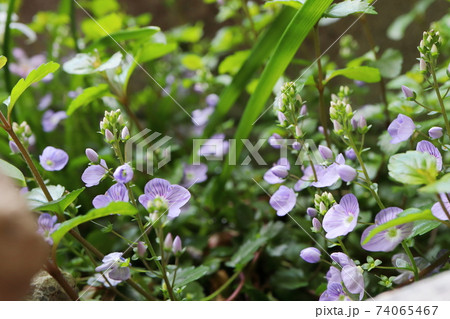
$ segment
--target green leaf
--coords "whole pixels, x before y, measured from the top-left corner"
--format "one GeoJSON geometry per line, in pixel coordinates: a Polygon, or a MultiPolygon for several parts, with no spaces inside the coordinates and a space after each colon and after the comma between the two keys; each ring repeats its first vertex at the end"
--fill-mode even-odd
{"type": "Polygon", "coordinates": [[[75,201],[80,194],[86,189],[83,187],[63,196],[60,198],[51,202],[49,202],[40,206],[36,207],[35,210],[42,211],[48,211],[60,213],[63,213],[68,206],[75,201]]]}
{"type": "MultiPolygon", "coordinates": [[[[250,98],[241,117],[235,136],[237,146],[228,152],[228,160],[225,161],[221,177],[216,183],[219,185],[224,185],[233,167],[229,165],[230,159],[238,158],[242,150],[243,146],[242,140],[248,138],[256,120],[263,110],[275,84],[286,69],[298,50],[303,41],[328,7],[332,2],[332,0],[307,0],[303,6],[299,9],[279,40],[272,55],[261,76],[256,89],[250,98]]],[[[219,190],[221,186],[216,186],[216,194],[219,194],[219,190]]]]}
{"type": "Polygon", "coordinates": [[[122,30],[115,32],[105,36],[89,45],[84,51],[91,51],[107,45],[115,44],[115,42],[118,42],[130,40],[142,40],[145,38],[149,38],[156,33],[160,32],[160,28],[155,26],[149,26],[141,28],[135,29],[122,30]]]}
{"type": "Polygon", "coordinates": [[[142,63],[157,59],[168,54],[172,52],[177,48],[177,44],[174,42],[170,43],[151,43],[144,45],[142,49],[140,50],[139,59],[139,63],[142,63]]]}
{"type": "Polygon", "coordinates": [[[203,62],[200,56],[193,54],[188,54],[184,56],[181,61],[184,66],[190,70],[198,70],[203,68],[203,62]]]}
{"type": "Polygon", "coordinates": [[[380,71],[376,68],[365,66],[358,66],[356,67],[350,67],[333,71],[330,75],[325,81],[325,83],[329,82],[333,78],[340,75],[350,79],[355,80],[362,81],[368,83],[373,83],[381,81],[380,71]]]}
{"type": "Polygon", "coordinates": [[[60,226],[52,235],[54,243],[54,248],[56,248],[58,244],[67,232],[81,224],[95,219],[115,214],[116,215],[121,215],[132,216],[136,214],[138,210],[134,206],[129,203],[121,202],[112,202],[107,206],[102,208],[90,210],[86,215],[78,216],[64,222],[60,226]]]}
{"type": "Polygon", "coordinates": [[[436,158],[429,154],[416,151],[409,151],[406,153],[398,154],[391,157],[388,164],[389,175],[395,180],[401,183],[415,185],[426,184],[430,184],[434,182],[438,173],[436,167],[436,158]]]}
{"type": "Polygon", "coordinates": [[[13,88],[10,96],[8,100],[4,102],[8,107],[8,118],[13,110],[15,104],[20,97],[27,88],[33,84],[40,81],[44,78],[49,74],[55,72],[59,68],[59,64],[51,61],[45,64],[40,65],[37,69],[31,71],[25,79],[20,79],[17,83],[13,88]]]}
{"type": "Polygon", "coordinates": [[[243,50],[245,51],[240,51],[236,52],[231,55],[227,56],[220,64],[218,70],[220,74],[228,73],[229,74],[233,75],[237,73],[243,64],[244,62],[248,57],[251,51],[247,50],[243,50]]]}
{"type": "Polygon", "coordinates": [[[0,171],[5,175],[19,182],[22,187],[25,187],[26,185],[25,177],[21,171],[13,165],[1,159],[0,160],[0,171]]]}
{"type": "Polygon", "coordinates": [[[363,245],[368,243],[371,238],[380,232],[388,229],[392,227],[421,220],[431,220],[435,221],[437,220],[432,214],[430,209],[425,210],[417,213],[415,209],[407,209],[401,213],[400,217],[398,217],[385,223],[378,226],[371,230],[367,236],[362,243],[363,245]]]}
{"type": "Polygon", "coordinates": [[[0,69],[4,67],[4,66],[7,62],[7,58],[5,56],[1,55],[0,56],[0,69]]]}
{"type": "Polygon", "coordinates": [[[363,0],[347,0],[330,6],[328,10],[324,13],[324,17],[335,18],[342,18],[352,14],[358,13],[371,14],[377,14],[373,7],[367,1],[363,0]]]}
{"type": "MultiPolygon", "coordinates": [[[[43,205],[44,204],[48,203],[48,201],[46,197],[41,188],[34,188],[27,194],[28,204],[30,208],[35,209],[35,208],[43,205]]],[[[57,200],[63,196],[65,189],[63,186],[59,185],[48,185],[47,188],[53,200],[57,200]]]]}
{"type": "Polygon", "coordinates": [[[90,87],[83,90],[83,92],[76,97],[76,98],[72,100],[68,107],[67,111],[67,115],[72,115],[77,109],[81,107],[89,104],[95,100],[104,96],[109,93],[109,88],[107,84],[101,84],[94,87],[90,87]]]}
{"type": "Polygon", "coordinates": [[[399,50],[391,49],[387,49],[379,59],[374,64],[379,70],[382,77],[391,79],[398,76],[401,72],[403,60],[403,56],[399,50]]]}
{"type": "Polygon", "coordinates": [[[450,193],[450,173],[443,176],[438,180],[437,181],[419,189],[419,191],[426,193],[435,193],[433,194],[442,193],[450,193]]]}
{"type": "Polygon", "coordinates": [[[266,2],[263,7],[273,7],[281,4],[284,5],[289,6],[295,9],[299,9],[303,4],[305,0],[271,0],[266,2]]]}
{"type": "MultiPolygon", "coordinates": [[[[209,269],[208,267],[202,265],[202,266],[197,267],[193,266],[185,268],[180,268],[177,272],[174,286],[178,287],[182,287],[186,285],[191,282],[195,281],[207,274],[209,269]]],[[[172,281],[173,275],[173,273],[170,277],[169,275],[169,281],[172,281]]]]}

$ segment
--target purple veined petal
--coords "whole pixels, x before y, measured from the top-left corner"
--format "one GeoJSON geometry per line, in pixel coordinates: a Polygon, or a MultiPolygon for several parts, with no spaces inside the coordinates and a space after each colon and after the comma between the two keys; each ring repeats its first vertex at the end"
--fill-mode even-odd
{"type": "Polygon", "coordinates": [[[438,171],[442,170],[443,161],[442,163],[442,156],[438,149],[430,142],[425,140],[421,140],[417,145],[416,150],[423,153],[428,153],[434,157],[436,158],[436,167],[438,171]]]}
{"type": "Polygon", "coordinates": [[[171,185],[167,180],[159,178],[154,178],[146,184],[144,190],[145,194],[151,195],[150,196],[152,200],[158,196],[163,197],[165,198],[168,192],[171,185]]]}
{"type": "Polygon", "coordinates": [[[320,297],[319,301],[336,301],[340,300],[345,301],[349,301],[350,299],[345,293],[341,284],[339,283],[333,282],[328,285],[327,290],[324,291],[320,297]]]}
{"type": "Polygon", "coordinates": [[[271,196],[269,203],[277,212],[277,216],[283,216],[289,213],[294,207],[296,203],[296,196],[293,190],[283,185],[271,196]]]}
{"type": "Polygon", "coordinates": [[[118,267],[114,269],[112,269],[109,273],[109,277],[114,280],[118,280],[123,281],[128,280],[131,276],[129,267],[118,267]]]}
{"type": "Polygon", "coordinates": [[[44,149],[43,154],[39,156],[40,163],[43,168],[48,171],[57,171],[61,170],[65,167],[68,162],[69,158],[68,154],[62,150],[49,146],[44,149]]]}
{"type": "Polygon", "coordinates": [[[172,185],[169,190],[166,198],[168,202],[169,210],[168,217],[171,218],[177,217],[180,213],[180,208],[186,204],[189,200],[191,196],[190,192],[188,190],[181,186],[177,185],[172,185]]]}
{"type": "Polygon", "coordinates": [[[335,205],[329,209],[329,210],[325,215],[323,221],[323,228],[327,233],[326,238],[332,239],[337,237],[346,235],[354,229],[357,223],[358,216],[359,212],[359,208],[357,200],[355,204],[356,197],[352,194],[346,194],[341,200],[340,205],[335,205]]]}
{"type": "Polygon", "coordinates": [[[391,135],[392,139],[390,142],[392,144],[396,144],[400,142],[408,140],[410,136],[414,133],[415,125],[411,118],[400,113],[397,118],[389,125],[388,129],[388,133],[391,135]]]}
{"type": "Polygon", "coordinates": [[[337,169],[339,165],[335,163],[334,163],[327,167],[328,168],[323,168],[319,170],[316,170],[318,181],[312,183],[312,186],[319,188],[328,187],[332,185],[338,181],[339,180],[339,176],[337,172],[337,169]]]}
{"type": "Polygon", "coordinates": [[[101,165],[92,165],[86,168],[82,175],[81,179],[86,185],[86,187],[91,187],[99,184],[101,180],[105,175],[108,171],[103,167],[107,167],[105,161],[101,160],[102,167],[101,165]]]}
{"type": "Polygon", "coordinates": [[[92,205],[93,203],[94,208],[99,209],[97,208],[102,208],[108,206],[108,204],[112,202],[112,200],[109,196],[105,195],[97,195],[93,200],[92,205]]]}
{"type": "Polygon", "coordinates": [[[361,300],[364,295],[364,278],[361,270],[358,266],[348,265],[344,266],[341,272],[342,281],[349,292],[353,294],[359,294],[359,300],[361,300]]]}
{"type": "Polygon", "coordinates": [[[109,196],[112,199],[110,200],[115,202],[118,201],[128,202],[129,200],[129,196],[128,189],[124,185],[120,183],[115,184],[109,188],[105,195],[109,196]]]}
{"type": "Polygon", "coordinates": [[[284,179],[279,177],[275,175],[271,167],[264,175],[263,178],[268,184],[279,184],[284,182],[284,179]]]}
{"type": "Polygon", "coordinates": [[[326,278],[328,282],[328,284],[330,284],[334,282],[336,283],[340,283],[342,281],[341,274],[340,270],[337,268],[333,266],[330,266],[330,268],[326,275],[326,278]]]}
{"type": "Polygon", "coordinates": [[[148,196],[150,195],[144,194],[142,195],[140,195],[138,201],[139,199],[139,201],[147,210],[149,202],[155,198],[148,196]]]}
{"type": "Polygon", "coordinates": [[[391,220],[396,218],[398,215],[400,213],[404,210],[398,207],[389,207],[380,211],[375,217],[375,223],[376,225],[380,225],[385,223],[391,220]]]}
{"type": "MultiPolygon", "coordinates": [[[[442,220],[449,220],[440,202],[437,202],[432,206],[431,211],[433,215],[434,216],[439,219],[442,220]]],[[[447,194],[440,194],[441,199],[444,204],[444,206],[449,214],[450,212],[450,204],[447,196],[445,195],[447,194]]]]}
{"type": "Polygon", "coordinates": [[[320,251],[317,248],[313,247],[307,247],[300,252],[300,257],[305,261],[309,263],[317,263],[320,261],[321,255],[320,251]]]}
{"type": "Polygon", "coordinates": [[[357,171],[352,167],[348,165],[339,165],[337,168],[337,172],[339,176],[343,181],[348,182],[349,182],[355,179],[357,175],[357,171]]]}
{"type": "Polygon", "coordinates": [[[342,197],[340,202],[339,203],[344,209],[346,211],[351,213],[356,216],[358,216],[359,212],[359,205],[356,196],[352,194],[347,194],[342,197]]]}
{"type": "Polygon", "coordinates": [[[355,264],[353,260],[344,253],[342,252],[335,252],[337,253],[332,253],[330,256],[333,261],[337,263],[340,267],[344,267],[348,265],[355,266],[355,264]]]}
{"type": "Polygon", "coordinates": [[[345,159],[342,153],[340,153],[336,156],[335,160],[335,164],[336,163],[340,165],[344,165],[345,163],[345,159]]]}

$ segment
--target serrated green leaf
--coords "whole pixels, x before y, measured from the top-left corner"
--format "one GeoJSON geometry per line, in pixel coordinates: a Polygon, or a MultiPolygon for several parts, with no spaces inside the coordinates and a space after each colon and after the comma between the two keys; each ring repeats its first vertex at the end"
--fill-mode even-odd
{"type": "Polygon", "coordinates": [[[415,185],[426,184],[430,184],[434,182],[438,173],[436,167],[436,158],[429,154],[416,151],[409,151],[406,153],[398,154],[391,157],[388,164],[389,175],[395,180],[401,183],[415,185]]]}
{"type": "MultiPolygon", "coordinates": [[[[175,280],[175,284],[174,286],[178,287],[182,287],[186,285],[191,282],[195,281],[207,274],[209,268],[203,265],[198,267],[193,266],[185,268],[180,268],[177,272],[175,280]]],[[[172,273],[170,277],[169,275],[169,281],[171,281],[173,277],[172,273]]]]}
{"type": "Polygon", "coordinates": [[[109,88],[107,84],[101,84],[94,87],[85,88],[82,93],[77,96],[74,100],[72,100],[68,107],[67,111],[67,115],[71,115],[79,108],[85,105],[89,104],[95,100],[100,98],[104,96],[109,93],[109,88]]]}
{"type": "Polygon", "coordinates": [[[437,181],[419,189],[419,191],[426,193],[435,193],[433,194],[442,193],[450,193],[450,173],[443,176],[438,180],[437,181]]]}
{"type": "Polygon", "coordinates": [[[13,165],[1,159],[0,160],[0,172],[1,172],[5,175],[19,182],[22,187],[26,186],[26,183],[25,178],[22,172],[17,168],[13,165]]]}
{"type": "Polygon", "coordinates": [[[432,214],[430,209],[417,213],[413,210],[409,209],[411,210],[406,210],[398,217],[385,223],[378,226],[371,230],[367,236],[362,243],[363,245],[368,243],[375,235],[382,231],[389,229],[389,228],[421,220],[430,220],[435,221],[437,220],[432,214]]]}
{"type": "Polygon", "coordinates": [[[358,66],[356,67],[350,67],[333,71],[327,78],[325,81],[325,83],[329,82],[333,78],[337,76],[343,76],[350,79],[355,80],[362,81],[368,83],[373,83],[381,81],[380,71],[376,68],[365,66],[358,66]]]}
{"type": "Polygon", "coordinates": [[[8,118],[13,110],[15,104],[20,97],[27,88],[33,84],[39,82],[49,74],[55,72],[59,68],[59,64],[52,61],[45,64],[40,65],[36,70],[31,71],[25,79],[20,79],[17,83],[13,88],[10,96],[8,100],[4,102],[8,107],[8,118]]]}
{"type": "Polygon", "coordinates": [[[58,199],[39,206],[35,208],[35,210],[44,211],[50,211],[59,213],[63,213],[68,206],[75,201],[78,197],[85,189],[84,187],[79,189],[78,189],[69,193],[69,194],[65,195],[58,199]]]}
{"type": "Polygon", "coordinates": [[[377,14],[373,7],[367,1],[361,0],[347,0],[330,6],[328,10],[324,13],[324,17],[335,18],[342,18],[352,14],[358,13],[371,14],[377,14]]]}
{"type": "Polygon", "coordinates": [[[132,216],[136,214],[138,209],[129,203],[121,202],[111,202],[108,206],[101,208],[97,209],[93,209],[88,212],[84,215],[75,217],[62,223],[58,229],[52,234],[52,236],[54,243],[55,250],[58,244],[67,232],[81,224],[95,219],[111,215],[121,215],[132,216]]]}

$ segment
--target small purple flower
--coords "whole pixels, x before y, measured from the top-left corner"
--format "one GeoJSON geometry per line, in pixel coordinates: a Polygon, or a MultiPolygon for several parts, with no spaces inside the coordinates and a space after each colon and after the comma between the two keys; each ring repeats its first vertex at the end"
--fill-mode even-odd
{"type": "Polygon", "coordinates": [[[95,208],[100,208],[108,206],[109,203],[114,202],[128,202],[129,200],[129,196],[127,188],[122,184],[121,183],[117,183],[112,186],[106,191],[105,195],[98,195],[94,198],[92,203],[95,208]]]}
{"type": "Polygon", "coordinates": [[[102,260],[103,264],[95,268],[96,272],[101,272],[110,270],[109,275],[111,279],[119,281],[125,281],[131,277],[129,265],[129,261],[121,256],[124,254],[116,251],[105,256],[102,260]]]}
{"type": "Polygon", "coordinates": [[[82,175],[81,179],[86,185],[86,187],[91,187],[99,184],[100,182],[107,172],[107,166],[106,161],[102,159],[99,165],[92,165],[86,168],[82,175]]]}
{"type": "MultiPolygon", "coordinates": [[[[12,52],[16,62],[10,64],[10,68],[11,72],[23,78],[25,78],[31,71],[35,69],[42,64],[46,62],[46,57],[42,54],[36,55],[30,58],[26,55],[25,51],[20,48],[14,48],[12,52]]],[[[47,82],[53,78],[53,74],[48,74],[42,81],[47,82]]]]}
{"type": "Polygon", "coordinates": [[[205,100],[207,105],[210,107],[215,107],[219,101],[219,97],[218,95],[213,93],[214,94],[211,94],[207,95],[205,100]]]}
{"type": "Polygon", "coordinates": [[[47,243],[50,245],[53,245],[53,240],[51,236],[52,232],[53,233],[59,228],[60,224],[55,222],[57,222],[57,216],[55,215],[51,215],[47,213],[44,213],[39,216],[38,221],[38,233],[42,235],[47,243]]]}
{"type": "Polygon", "coordinates": [[[167,205],[169,211],[168,216],[170,218],[178,217],[181,211],[181,207],[185,205],[189,200],[191,196],[190,192],[182,186],[176,185],[172,185],[166,180],[158,178],[154,178],[146,184],[144,190],[145,194],[144,194],[139,197],[139,201],[144,207],[148,209],[156,199],[161,200],[167,205]]]}
{"type": "MultiPolygon", "coordinates": [[[[432,206],[431,211],[433,215],[437,218],[441,220],[449,220],[447,215],[444,210],[440,202],[437,202],[432,206]]],[[[441,193],[443,194],[439,194],[440,197],[442,201],[447,212],[450,213],[450,205],[448,197],[449,194],[441,193]]]]}
{"type": "Polygon", "coordinates": [[[339,165],[337,168],[337,172],[339,176],[343,181],[348,182],[349,182],[355,179],[357,175],[357,173],[355,169],[348,165],[339,165]]]}
{"type": "Polygon", "coordinates": [[[314,165],[314,171],[312,166],[310,166],[306,167],[303,171],[303,175],[300,179],[294,186],[294,190],[298,192],[306,188],[310,185],[312,185],[316,187],[322,187],[320,186],[315,186],[319,184],[319,181],[315,181],[316,177],[320,180],[320,177],[324,176],[325,170],[327,169],[323,166],[319,165],[314,165]]]}
{"type": "Polygon", "coordinates": [[[207,176],[208,166],[205,164],[201,163],[197,165],[184,165],[184,169],[183,178],[181,184],[183,186],[188,188],[197,183],[201,183],[207,180],[207,176]]]}
{"type": "Polygon", "coordinates": [[[305,261],[309,263],[318,263],[320,260],[321,254],[319,250],[317,248],[313,247],[307,247],[300,252],[300,257],[305,261]]]}
{"type": "Polygon", "coordinates": [[[325,146],[321,145],[319,145],[318,150],[321,156],[324,160],[329,160],[333,158],[333,153],[331,149],[325,146]]]}
{"type": "Polygon", "coordinates": [[[17,145],[14,141],[10,140],[12,141],[9,141],[9,146],[12,152],[12,153],[16,154],[20,153],[20,151],[17,145]]]}
{"type": "Polygon", "coordinates": [[[430,138],[435,139],[441,138],[443,135],[443,129],[440,127],[433,127],[429,129],[428,133],[430,137],[430,138]]]}
{"type": "Polygon", "coordinates": [[[327,233],[326,238],[332,239],[337,237],[346,235],[354,229],[357,223],[359,212],[359,205],[356,197],[352,194],[345,194],[342,198],[339,204],[332,206],[329,210],[325,215],[323,221],[323,228],[327,233]]]}
{"type": "Polygon", "coordinates": [[[421,140],[417,145],[416,150],[423,153],[428,153],[434,157],[436,158],[436,167],[438,171],[442,170],[443,161],[442,160],[442,156],[438,149],[430,142],[425,140],[421,140]]]}
{"type": "Polygon", "coordinates": [[[319,301],[351,301],[351,300],[346,294],[343,289],[342,285],[339,283],[333,282],[328,285],[326,290],[324,291],[320,297],[319,301]]]}
{"type": "Polygon", "coordinates": [[[357,266],[353,260],[344,253],[340,252],[330,254],[331,259],[335,262],[341,267],[341,272],[335,266],[334,269],[330,268],[330,270],[327,274],[327,279],[329,280],[329,284],[332,282],[343,282],[348,291],[353,294],[359,294],[359,299],[361,300],[364,294],[364,281],[363,272],[361,268],[357,266]]]}
{"type": "Polygon", "coordinates": [[[176,236],[174,240],[173,239],[172,252],[176,255],[182,251],[182,242],[179,236],[176,236]]]}
{"type": "Polygon", "coordinates": [[[277,211],[277,216],[283,216],[287,214],[294,208],[296,201],[296,195],[292,189],[282,185],[271,197],[269,202],[272,207],[277,211]]]}
{"type": "Polygon", "coordinates": [[[208,157],[221,158],[228,152],[229,148],[229,142],[224,140],[226,135],[222,134],[215,134],[202,145],[199,150],[199,155],[202,156],[208,157]]]}
{"type": "Polygon", "coordinates": [[[380,232],[370,239],[368,243],[362,244],[365,239],[368,235],[372,229],[387,222],[396,218],[403,210],[397,207],[390,207],[380,211],[375,218],[375,225],[370,226],[364,230],[361,238],[361,242],[362,246],[365,250],[372,251],[379,251],[388,252],[394,250],[397,245],[411,234],[412,229],[413,225],[410,223],[394,226],[386,230],[380,232]]]}
{"type": "Polygon", "coordinates": [[[412,98],[416,95],[415,94],[414,91],[409,88],[406,86],[402,85],[402,87],[401,88],[404,95],[407,99],[412,98]]]}
{"type": "Polygon", "coordinates": [[[213,106],[209,106],[203,109],[197,109],[192,112],[192,120],[195,125],[204,127],[207,124],[210,117],[213,113],[215,109],[215,107],[213,106]]]}
{"type": "Polygon", "coordinates": [[[133,170],[131,166],[127,163],[126,163],[116,168],[114,175],[113,173],[114,178],[117,182],[125,184],[131,181],[133,177],[133,170]]]}
{"type": "Polygon", "coordinates": [[[43,131],[46,132],[50,132],[56,129],[56,128],[60,121],[67,118],[67,115],[65,111],[61,111],[55,112],[52,110],[47,110],[44,114],[42,120],[43,131]]]}
{"type": "Polygon", "coordinates": [[[411,118],[403,114],[399,114],[397,118],[390,124],[388,128],[388,132],[393,139],[389,142],[392,144],[396,144],[408,140],[414,132],[415,128],[415,124],[411,118]]]}
{"type": "Polygon", "coordinates": [[[284,144],[284,140],[279,134],[275,133],[273,133],[268,139],[268,141],[269,145],[276,149],[280,149],[284,144]]]}
{"type": "Polygon", "coordinates": [[[46,109],[51,105],[52,101],[53,98],[51,93],[47,93],[49,94],[44,95],[39,102],[38,106],[38,110],[42,110],[41,111],[46,109]]]}
{"type": "Polygon", "coordinates": [[[61,170],[65,167],[68,162],[69,158],[68,154],[62,150],[49,146],[44,149],[43,154],[39,156],[40,160],[40,163],[43,168],[48,171],[57,171],[61,170]]]}
{"type": "Polygon", "coordinates": [[[267,171],[264,175],[264,179],[267,183],[272,184],[274,184],[283,183],[286,177],[288,176],[288,172],[290,168],[290,164],[286,158],[280,158],[274,166],[267,171]]]}
{"type": "Polygon", "coordinates": [[[99,157],[97,153],[93,149],[89,148],[88,147],[85,151],[86,157],[93,163],[97,163],[99,161],[99,157]]]}
{"type": "Polygon", "coordinates": [[[350,160],[356,160],[357,156],[356,158],[356,154],[355,152],[352,148],[350,149],[345,151],[345,156],[350,160]]]}

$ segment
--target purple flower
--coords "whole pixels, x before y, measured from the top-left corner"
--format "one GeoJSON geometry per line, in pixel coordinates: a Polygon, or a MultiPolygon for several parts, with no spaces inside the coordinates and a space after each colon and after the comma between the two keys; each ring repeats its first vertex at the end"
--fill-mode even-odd
{"type": "Polygon", "coordinates": [[[207,95],[205,100],[207,105],[210,107],[215,107],[219,101],[219,97],[218,95],[213,93],[214,94],[211,94],[207,95]]]}
{"type": "Polygon", "coordinates": [[[269,201],[271,206],[277,211],[277,216],[283,216],[287,214],[294,208],[296,201],[296,195],[292,189],[282,185],[272,196],[269,201]]]}
{"type": "Polygon", "coordinates": [[[122,184],[121,183],[117,183],[112,186],[106,191],[105,195],[98,195],[94,198],[92,203],[95,208],[100,208],[108,206],[109,203],[114,202],[128,202],[129,200],[129,196],[127,188],[122,184]]]}
{"type": "Polygon", "coordinates": [[[158,178],[154,178],[146,184],[144,190],[145,194],[144,194],[139,197],[139,201],[146,209],[150,208],[155,200],[161,200],[167,207],[169,212],[168,215],[169,218],[173,218],[178,217],[181,211],[180,208],[186,204],[189,200],[191,196],[190,192],[182,186],[176,185],[172,185],[166,180],[158,178]]]}
{"type": "Polygon", "coordinates": [[[345,152],[345,156],[350,160],[355,160],[357,158],[356,155],[355,151],[352,149],[347,150],[345,152]]]}
{"type": "Polygon", "coordinates": [[[390,124],[388,128],[388,132],[392,138],[390,142],[392,144],[396,144],[408,140],[413,133],[415,129],[415,125],[411,118],[403,114],[399,114],[397,118],[390,124]]]}
{"type": "Polygon", "coordinates": [[[118,252],[114,252],[105,256],[102,260],[103,264],[94,269],[98,272],[109,271],[108,275],[111,279],[119,281],[125,281],[131,277],[130,272],[129,264],[129,260],[122,257],[123,253],[118,252]]]}
{"type": "Polygon", "coordinates": [[[14,141],[10,140],[9,142],[9,146],[12,152],[12,153],[16,154],[20,153],[20,150],[17,145],[14,141]]]}
{"type": "Polygon", "coordinates": [[[179,236],[176,236],[174,240],[173,239],[172,252],[176,255],[182,251],[182,242],[179,236]]]}
{"type": "Polygon", "coordinates": [[[67,115],[65,111],[61,111],[55,112],[51,110],[47,110],[44,114],[42,120],[42,124],[44,132],[50,132],[56,129],[56,128],[60,121],[67,118],[67,115]]]}
{"type": "Polygon", "coordinates": [[[317,248],[313,247],[309,247],[304,249],[300,252],[300,257],[305,261],[309,263],[318,263],[320,260],[321,254],[319,250],[317,248]]]}
{"type": "Polygon", "coordinates": [[[325,146],[321,145],[319,145],[318,150],[320,154],[324,160],[329,160],[333,158],[333,153],[331,149],[325,146]]]}
{"type": "Polygon", "coordinates": [[[285,158],[280,158],[274,166],[267,171],[264,175],[264,179],[267,183],[272,184],[276,184],[284,182],[285,178],[288,176],[288,170],[290,169],[290,165],[287,159],[285,158]]]}
{"type": "Polygon", "coordinates": [[[336,253],[332,253],[330,256],[334,262],[335,262],[342,268],[339,274],[336,273],[337,269],[331,272],[332,268],[327,274],[327,278],[330,276],[329,282],[343,282],[346,288],[350,293],[355,294],[359,294],[359,299],[361,300],[364,294],[364,281],[363,272],[361,268],[357,266],[353,260],[345,254],[341,252],[336,253]]]}
{"type": "MultiPolygon", "coordinates": [[[[432,206],[431,211],[433,215],[437,218],[441,220],[449,220],[447,215],[444,210],[440,202],[437,202],[432,206]]],[[[443,193],[439,195],[442,201],[447,212],[450,213],[450,205],[449,200],[447,196],[448,194],[443,193]]]]}
{"type": "Polygon", "coordinates": [[[407,99],[412,98],[413,98],[415,94],[413,90],[412,90],[406,86],[402,85],[402,87],[401,88],[404,95],[407,99]]]}
{"type": "Polygon", "coordinates": [[[39,216],[38,221],[38,230],[37,232],[43,236],[45,240],[49,245],[53,245],[53,240],[51,236],[52,232],[53,233],[59,228],[60,224],[55,222],[57,222],[57,216],[55,215],[53,216],[47,213],[44,213],[39,216]]]}
{"type": "Polygon", "coordinates": [[[328,286],[329,285],[332,283],[341,283],[342,279],[340,270],[334,266],[330,266],[330,268],[326,275],[326,278],[328,282],[328,286]]]}
{"type": "Polygon", "coordinates": [[[423,153],[428,153],[434,157],[436,158],[436,167],[438,171],[442,170],[443,161],[442,160],[442,156],[438,149],[430,142],[425,140],[421,140],[417,145],[416,150],[423,153]]]}
{"type": "Polygon", "coordinates": [[[440,127],[433,127],[429,129],[428,133],[430,137],[430,138],[435,139],[441,138],[443,135],[443,129],[440,127]]]}
{"type": "Polygon", "coordinates": [[[201,163],[197,165],[184,165],[184,169],[183,178],[181,184],[183,186],[188,188],[197,183],[199,183],[203,182],[207,180],[207,176],[208,166],[205,164],[201,163]]]}
{"type": "Polygon", "coordinates": [[[133,177],[133,170],[131,166],[128,164],[126,163],[116,168],[114,175],[113,173],[114,178],[117,182],[125,184],[131,181],[133,177]]]}
{"type": "Polygon", "coordinates": [[[356,198],[353,194],[345,194],[342,198],[339,204],[332,206],[325,215],[323,221],[323,229],[327,232],[326,237],[330,239],[345,235],[352,231],[356,226],[359,213],[359,206],[358,202],[356,198]]]}
{"type": "Polygon", "coordinates": [[[92,165],[86,168],[82,175],[81,179],[86,185],[86,187],[91,187],[99,184],[100,182],[107,172],[107,166],[106,162],[102,158],[99,165],[92,165]]]}
{"type": "Polygon", "coordinates": [[[203,126],[203,127],[207,124],[210,117],[213,113],[215,109],[215,107],[213,106],[209,106],[203,109],[197,109],[192,112],[192,119],[193,123],[197,126],[203,126]]]}
{"type": "Polygon", "coordinates": [[[269,145],[276,149],[280,149],[283,144],[284,146],[284,140],[279,134],[275,133],[273,133],[268,139],[268,141],[269,145]]]}
{"type": "Polygon", "coordinates": [[[354,180],[357,175],[357,173],[355,169],[348,165],[339,165],[337,168],[337,172],[339,176],[343,181],[348,182],[354,180]]]}
{"type": "MultiPolygon", "coordinates": [[[[284,126],[287,120],[287,119],[284,113],[280,111],[277,111],[277,117],[280,124],[280,125],[284,126]]],[[[276,134],[275,132],[274,136],[276,134]]],[[[278,147],[273,147],[276,148],[278,147]]],[[[269,142],[270,144],[270,141],[269,142]]]]}
{"type": "Polygon", "coordinates": [[[361,243],[363,248],[369,251],[379,251],[388,252],[393,250],[397,245],[411,234],[412,228],[412,223],[402,224],[403,225],[394,226],[386,230],[380,232],[370,239],[368,243],[362,244],[363,242],[370,232],[374,228],[396,218],[403,210],[397,207],[390,207],[380,211],[375,218],[375,225],[370,226],[364,230],[361,239],[361,243]]]}
{"type": "Polygon", "coordinates": [[[57,171],[61,170],[65,167],[68,162],[69,158],[68,154],[62,150],[49,146],[44,149],[43,154],[39,156],[40,160],[40,163],[43,168],[48,171],[57,171]]]}
{"type": "Polygon", "coordinates": [[[225,136],[224,134],[215,134],[202,145],[199,150],[199,155],[202,156],[208,157],[221,158],[228,152],[229,146],[229,142],[224,140],[225,136]]]}
{"type": "MultiPolygon", "coordinates": [[[[25,78],[31,71],[35,69],[42,64],[46,62],[45,56],[41,54],[34,56],[30,58],[26,55],[25,51],[20,48],[14,48],[12,52],[16,62],[10,64],[10,68],[11,72],[23,78],[25,78]]],[[[53,74],[48,74],[42,81],[47,82],[53,78],[53,74]]]]}
{"type": "Polygon", "coordinates": [[[341,284],[339,283],[333,282],[328,285],[326,290],[324,291],[320,297],[319,301],[351,301],[351,300],[345,293],[341,284]]]}
{"type": "Polygon", "coordinates": [[[324,171],[327,169],[323,166],[319,165],[314,165],[314,171],[312,166],[308,166],[307,168],[303,170],[303,175],[300,179],[294,186],[294,190],[296,191],[300,191],[306,188],[310,185],[312,185],[316,187],[321,187],[319,181],[315,181],[317,175],[317,178],[324,176],[324,171]],[[320,185],[318,186],[315,185],[320,185]]]}
{"type": "Polygon", "coordinates": [[[46,109],[51,105],[52,101],[52,95],[53,94],[49,93],[45,95],[44,95],[39,102],[38,106],[38,110],[42,110],[41,111],[46,109]]]}

